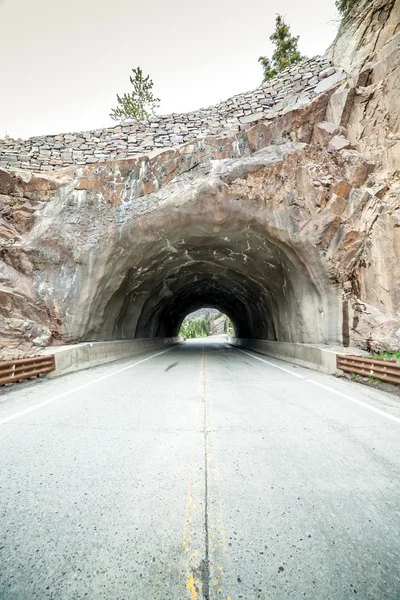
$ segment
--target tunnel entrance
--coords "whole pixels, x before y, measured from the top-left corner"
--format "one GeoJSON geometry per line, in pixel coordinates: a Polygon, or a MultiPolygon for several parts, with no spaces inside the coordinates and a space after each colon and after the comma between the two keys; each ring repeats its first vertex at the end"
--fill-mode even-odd
{"type": "Polygon", "coordinates": [[[178,335],[184,318],[189,314],[203,307],[211,307],[228,315],[234,327],[236,337],[295,342],[328,343],[338,339],[338,299],[335,285],[326,286],[326,278],[315,261],[313,273],[297,249],[280,240],[267,237],[253,217],[251,223],[237,225],[237,215],[226,215],[223,223],[216,224],[210,216],[216,212],[205,208],[203,216],[189,211],[174,222],[169,215],[168,229],[164,223],[162,234],[158,229],[159,221],[147,223],[146,237],[137,237],[133,249],[129,247],[132,237],[121,243],[118,261],[112,259],[100,293],[94,299],[94,308],[88,317],[91,326],[88,332],[90,339],[170,338],[178,335]]]}
{"type": "MultiPolygon", "coordinates": [[[[92,202],[80,203],[79,219],[91,224],[86,244],[81,247],[77,240],[70,268],[65,260],[61,276],[54,262],[49,261],[47,289],[56,289],[62,309],[62,323],[69,341],[122,340],[144,338],[171,338],[178,335],[183,321],[188,314],[204,307],[214,308],[228,315],[234,327],[236,337],[306,343],[337,344],[342,341],[342,302],[340,285],[333,275],[332,259],[322,247],[316,219],[327,219],[322,212],[314,215],[309,205],[300,198],[301,185],[307,191],[311,185],[302,183],[308,176],[308,164],[301,166],[302,156],[290,145],[268,148],[255,158],[219,161],[194,168],[187,174],[175,177],[157,191],[138,196],[137,180],[140,174],[133,170],[121,175],[123,166],[107,167],[113,177],[121,178],[116,204],[106,209],[97,199],[98,189],[90,180],[84,184],[93,186],[87,196],[92,202]]],[[[97,169],[93,177],[104,183],[105,175],[97,169]]],[[[74,240],[74,220],[68,241],[74,240]]]]}
{"type": "Polygon", "coordinates": [[[180,336],[187,339],[208,337],[224,335],[234,335],[234,328],[231,319],[225,314],[216,308],[204,307],[187,315],[183,320],[180,326],[179,335],[180,336]]]}

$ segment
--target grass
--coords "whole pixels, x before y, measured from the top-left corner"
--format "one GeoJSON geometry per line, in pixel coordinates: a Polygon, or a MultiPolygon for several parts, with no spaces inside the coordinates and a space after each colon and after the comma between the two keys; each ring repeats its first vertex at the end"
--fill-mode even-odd
{"type": "MultiPolygon", "coordinates": [[[[356,382],[360,382],[363,380],[362,376],[353,372],[351,374],[351,379],[356,382]]],[[[368,376],[368,380],[372,383],[381,384],[382,382],[382,380],[372,376],[368,376]]],[[[365,377],[364,380],[365,382],[365,377]]]]}
{"type": "Polygon", "coordinates": [[[383,351],[384,352],[372,354],[368,357],[383,360],[395,360],[400,363],[400,351],[393,352],[383,351]]]}
{"type": "Polygon", "coordinates": [[[360,381],[361,380],[361,376],[360,375],[355,373],[351,373],[351,379],[356,381],[360,381]]]}

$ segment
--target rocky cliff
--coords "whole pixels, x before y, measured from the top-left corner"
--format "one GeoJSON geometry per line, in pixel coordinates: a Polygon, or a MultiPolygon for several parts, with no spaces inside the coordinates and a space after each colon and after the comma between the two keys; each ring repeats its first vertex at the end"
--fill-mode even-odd
{"type": "MultiPolygon", "coordinates": [[[[2,243],[0,269],[0,339],[3,355],[31,352],[44,345],[74,341],[174,335],[186,313],[204,306],[215,307],[231,317],[238,336],[316,343],[355,345],[368,350],[400,348],[400,102],[399,0],[375,0],[361,3],[344,24],[326,59],[316,61],[322,67],[305,79],[307,64],[272,83],[271,103],[260,110],[235,117],[236,121],[218,121],[218,135],[204,131],[173,148],[112,160],[113,154],[86,165],[79,154],[71,166],[50,163],[51,155],[41,153],[54,171],[35,173],[32,155],[25,157],[17,146],[14,164],[31,166],[29,170],[9,166],[0,170],[0,234],[2,243]],[[284,98],[276,98],[285,85],[293,87],[284,98]]],[[[3,158],[11,148],[2,144],[3,158]]],[[[257,93],[265,100],[265,89],[257,93]]]]}
{"type": "Polygon", "coordinates": [[[370,231],[354,266],[344,286],[345,307],[348,299],[350,332],[350,338],[363,348],[379,349],[400,347],[400,271],[398,265],[400,253],[400,198],[399,194],[400,150],[400,2],[396,0],[362,0],[342,25],[336,40],[328,51],[327,56],[346,69],[350,75],[347,81],[337,91],[332,101],[339,105],[338,113],[334,105],[326,117],[346,127],[346,135],[352,146],[374,167],[362,192],[367,194],[369,208],[360,215],[358,226],[365,222],[370,231]]]}

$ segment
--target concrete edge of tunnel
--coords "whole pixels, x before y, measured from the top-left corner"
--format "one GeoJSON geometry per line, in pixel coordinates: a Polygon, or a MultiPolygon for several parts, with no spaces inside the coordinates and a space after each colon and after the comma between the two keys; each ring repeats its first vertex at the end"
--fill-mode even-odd
{"type": "Polygon", "coordinates": [[[344,372],[338,369],[336,362],[336,358],[338,354],[363,354],[359,349],[350,348],[325,348],[317,345],[289,342],[282,342],[266,340],[237,338],[230,337],[227,342],[239,348],[245,348],[252,351],[294,364],[327,374],[333,375],[344,372]]]}
{"type": "Polygon", "coordinates": [[[101,342],[87,342],[65,346],[55,347],[49,347],[41,351],[41,355],[54,354],[55,358],[55,370],[49,373],[47,377],[52,378],[109,363],[122,359],[144,354],[151,351],[169,347],[181,343],[184,338],[177,336],[170,338],[164,338],[125,340],[101,342]]]}

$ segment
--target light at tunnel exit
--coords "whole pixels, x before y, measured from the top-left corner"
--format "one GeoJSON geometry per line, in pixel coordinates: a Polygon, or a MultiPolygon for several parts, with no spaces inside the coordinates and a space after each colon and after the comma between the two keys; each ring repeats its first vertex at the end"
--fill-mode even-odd
{"type": "Polygon", "coordinates": [[[185,339],[196,338],[201,338],[226,334],[227,335],[234,335],[234,327],[231,320],[228,315],[225,314],[216,308],[203,307],[185,316],[180,326],[179,335],[185,339]]]}

